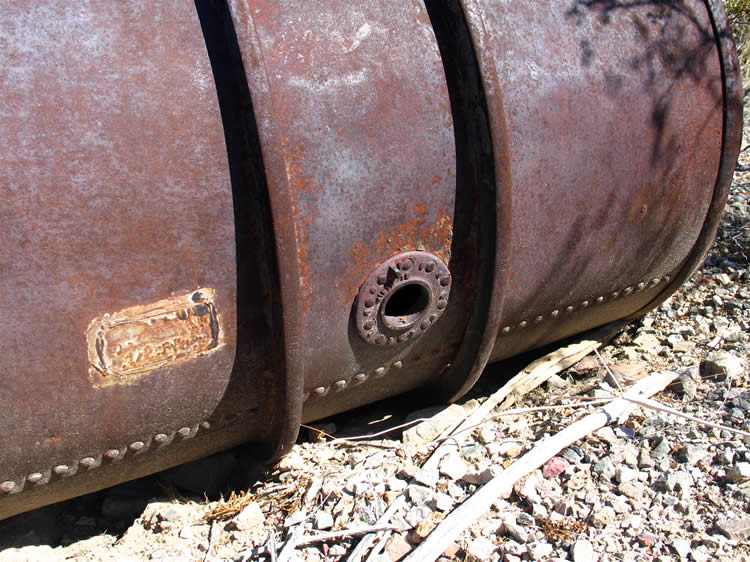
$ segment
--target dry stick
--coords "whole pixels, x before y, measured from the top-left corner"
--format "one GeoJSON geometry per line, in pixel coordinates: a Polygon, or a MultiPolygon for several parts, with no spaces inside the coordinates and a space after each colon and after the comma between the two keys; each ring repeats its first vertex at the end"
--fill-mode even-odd
{"type": "Polygon", "coordinates": [[[301,544],[301,540],[304,530],[301,524],[292,528],[291,532],[290,532],[286,542],[279,553],[277,558],[278,562],[288,562],[291,558],[296,548],[301,544]]]}
{"type": "Polygon", "coordinates": [[[676,377],[676,373],[668,372],[649,376],[638,382],[620,398],[615,399],[599,410],[570,425],[555,435],[541,442],[504,471],[476,492],[446,517],[420,545],[407,557],[405,561],[434,561],[454,542],[465,529],[487,512],[498,498],[507,497],[518,480],[538,468],[564,448],[614,420],[623,420],[636,406],[629,398],[639,399],[643,397],[648,397],[662,390],[676,377]]]}
{"type": "Polygon", "coordinates": [[[314,543],[327,541],[373,533],[377,533],[383,531],[393,530],[397,528],[393,525],[375,525],[354,529],[350,529],[325,533],[320,533],[306,537],[302,537],[296,542],[296,546],[303,546],[314,543]]]}
{"type": "MultiPolygon", "coordinates": [[[[458,448],[465,438],[469,428],[473,428],[486,420],[497,405],[514,393],[522,395],[542,384],[554,374],[561,372],[579,361],[593,350],[599,348],[613,338],[627,323],[617,320],[585,335],[585,339],[555,351],[531,363],[502,387],[450,429],[449,436],[464,435],[447,440],[444,434],[439,437],[440,443],[422,468],[423,470],[436,469],[443,457],[451,451],[458,448]]],[[[347,558],[347,562],[360,562],[364,554],[371,546],[375,539],[375,535],[366,535],[359,543],[347,558]]],[[[409,488],[407,486],[376,523],[385,525],[400,507],[400,502],[409,488]]]]}

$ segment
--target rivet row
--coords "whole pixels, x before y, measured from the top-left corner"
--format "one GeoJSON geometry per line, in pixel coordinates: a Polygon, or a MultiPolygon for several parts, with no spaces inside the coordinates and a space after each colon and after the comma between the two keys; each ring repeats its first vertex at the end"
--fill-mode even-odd
{"type": "MultiPolygon", "coordinates": [[[[630,286],[626,287],[620,291],[615,291],[606,296],[600,295],[593,299],[584,300],[576,305],[568,305],[562,310],[556,309],[545,315],[538,315],[533,320],[533,324],[538,324],[546,320],[554,319],[559,317],[561,313],[569,314],[579,310],[585,309],[592,305],[602,304],[605,302],[610,302],[620,297],[629,295],[635,292],[640,292],[648,288],[652,288],[660,284],[669,282],[671,278],[667,275],[662,277],[656,277],[647,282],[641,282],[634,286],[630,286]]],[[[499,331],[499,335],[506,335],[512,331],[524,329],[532,322],[528,320],[522,320],[514,325],[505,325],[499,331]]]]}
{"type": "Polygon", "coordinates": [[[211,427],[209,422],[205,421],[192,427],[184,426],[173,432],[156,434],[150,441],[135,441],[119,449],[114,448],[106,450],[98,457],[89,456],[81,458],[78,462],[71,465],[63,464],[55,465],[43,472],[32,472],[23,477],[13,480],[7,480],[0,482],[0,493],[6,494],[22,492],[27,485],[37,486],[49,483],[54,477],[63,478],[74,475],[81,470],[90,470],[98,467],[105,463],[109,463],[121,460],[129,453],[133,455],[140,454],[147,451],[152,442],[158,447],[174,442],[176,438],[182,440],[194,437],[200,429],[207,429],[211,427]]]}
{"type": "Polygon", "coordinates": [[[341,379],[336,381],[332,384],[327,386],[322,386],[316,387],[306,392],[303,397],[305,401],[311,398],[316,398],[326,396],[330,391],[339,392],[347,388],[361,384],[368,380],[371,377],[375,379],[383,377],[391,368],[400,370],[403,366],[403,361],[399,360],[393,363],[389,366],[379,366],[370,373],[361,372],[356,374],[349,379],[341,379]]]}

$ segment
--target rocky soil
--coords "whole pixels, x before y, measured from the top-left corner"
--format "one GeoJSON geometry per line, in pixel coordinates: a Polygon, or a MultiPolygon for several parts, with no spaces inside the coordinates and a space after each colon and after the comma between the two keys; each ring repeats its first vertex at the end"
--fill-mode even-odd
{"type": "MultiPolygon", "coordinates": [[[[477,427],[458,453],[444,457],[435,471],[422,468],[439,434],[499,388],[523,363],[493,366],[461,405],[410,413],[403,397],[315,424],[324,434],[308,428],[292,452],[269,473],[259,476],[240,448],[157,475],[0,522],[0,560],[349,560],[361,537],[320,535],[375,525],[390,504],[398,500],[402,505],[387,522],[394,528],[380,533],[362,559],[391,561],[402,558],[419,545],[444,517],[492,477],[537,443],[593,410],[596,406],[574,406],[491,419],[477,427]],[[332,441],[332,437],[350,437],[393,426],[410,417],[431,420],[375,438],[332,441]],[[290,538],[314,541],[291,549],[290,538]]],[[[750,440],[734,433],[651,410],[637,409],[623,425],[606,426],[571,446],[516,485],[510,497],[498,500],[445,551],[444,559],[479,560],[667,561],[750,560],[750,440]]],[[[750,430],[750,394],[747,359],[750,336],[750,231],[748,205],[750,150],[742,153],[731,196],[716,242],[703,268],[671,299],[617,336],[602,352],[603,359],[622,383],[668,369],[679,373],[678,382],[654,398],[688,414],[734,428],[750,430]]],[[[615,392],[600,359],[591,355],[525,397],[521,405],[528,407],[566,403],[563,396],[596,397],[615,392]]]]}

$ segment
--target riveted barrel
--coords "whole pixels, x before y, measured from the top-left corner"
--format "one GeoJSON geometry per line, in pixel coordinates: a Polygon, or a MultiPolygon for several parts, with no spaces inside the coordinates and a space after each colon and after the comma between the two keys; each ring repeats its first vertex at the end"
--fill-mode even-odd
{"type": "Polygon", "coordinates": [[[292,446],[300,424],[416,388],[442,400],[454,400],[471,388],[486,364],[606,323],[638,316],[670,295],[700,263],[714,235],[739,147],[741,89],[736,58],[720,2],[691,0],[654,5],[587,2],[508,3],[498,0],[309,3],[244,0],[151,3],[44,0],[29,8],[16,3],[0,7],[0,108],[2,200],[0,204],[0,291],[6,301],[1,314],[0,411],[0,517],[131,479],[238,444],[249,443],[260,459],[275,460],[292,446]]]}

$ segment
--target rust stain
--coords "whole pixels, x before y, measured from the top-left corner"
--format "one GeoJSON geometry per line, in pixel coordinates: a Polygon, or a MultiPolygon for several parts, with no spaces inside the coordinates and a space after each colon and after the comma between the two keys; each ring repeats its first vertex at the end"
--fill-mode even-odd
{"type": "Polygon", "coordinates": [[[431,252],[441,259],[446,265],[450,265],[451,249],[453,234],[453,217],[440,205],[437,218],[434,222],[427,222],[425,205],[417,202],[414,209],[414,218],[392,230],[382,231],[368,243],[359,241],[352,249],[346,272],[341,278],[339,294],[342,302],[350,303],[366,277],[377,265],[391,256],[401,252],[414,250],[431,252]]]}
{"type": "Polygon", "coordinates": [[[185,295],[165,299],[151,304],[134,306],[112,314],[103,314],[92,321],[87,331],[89,374],[92,383],[96,386],[105,386],[111,384],[127,384],[148,373],[162,367],[174,365],[215,351],[223,346],[223,338],[219,316],[214,306],[215,294],[214,289],[202,288],[185,295]]]}

